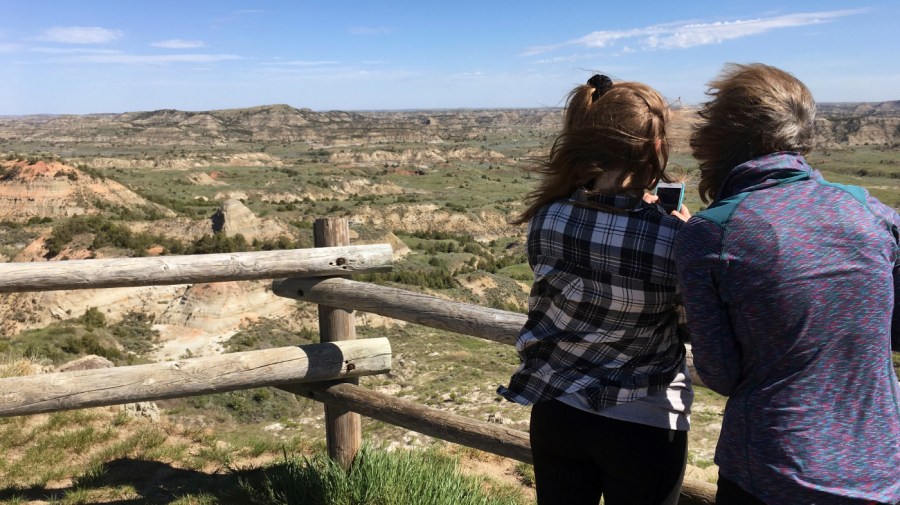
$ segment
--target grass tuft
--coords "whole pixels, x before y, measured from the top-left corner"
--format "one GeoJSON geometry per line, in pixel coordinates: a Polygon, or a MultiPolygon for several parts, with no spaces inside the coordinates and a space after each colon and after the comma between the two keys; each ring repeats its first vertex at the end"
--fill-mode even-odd
{"type": "Polygon", "coordinates": [[[257,484],[242,480],[242,487],[254,504],[285,505],[299,503],[311,505],[406,505],[412,503],[420,505],[523,505],[527,502],[521,491],[510,486],[497,484],[480,477],[462,475],[457,460],[434,450],[389,452],[363,448],[348,472],[323,455],[308,457],[285,457],[285,462],[266,468],[262,482],[257,484]]]}
{"type": "Polygon", "coordinates": [[[44,363],[40,360],[36,358],[24,357],[11,357],[7,354],[5,362],[0,363],[0,378],[19,377],[33,375],[39,373],[44,363]]]}

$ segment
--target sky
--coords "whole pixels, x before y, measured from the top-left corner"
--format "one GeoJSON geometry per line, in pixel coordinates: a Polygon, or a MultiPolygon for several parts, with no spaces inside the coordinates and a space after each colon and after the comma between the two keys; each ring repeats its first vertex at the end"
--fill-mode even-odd
{"type": "Polygon", "coordinates": [[[829,0],[675,1],[469,0],[442,1],[336,0],[0,0],[0,115],[113,113],[165,109],[198,111],[280,104],[316,110],[367,110],[561,107],[569,90],[599,72],[620,80],[642,81],[658,89],[672,103],[698,104],[705,99],[706,84],[729,62],[762,62],[787,70],[807,84],[818,102],[900,100],[900,1],[878,0],[867,3],[829,0]]]}

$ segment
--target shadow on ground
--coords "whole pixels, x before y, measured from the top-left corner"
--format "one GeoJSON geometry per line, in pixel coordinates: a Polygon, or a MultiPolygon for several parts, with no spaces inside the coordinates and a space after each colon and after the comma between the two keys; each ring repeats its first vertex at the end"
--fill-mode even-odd
{"type": "Polygon", "coordinates": [[[144,505],[167,504],[185,497],[205,495],[216,498],[215,502],[224,505],[236,504],[246,505],[252,498],[240,487],[240,482],[257,482],[264,477],[261,469],[243,470],[226,470],[220,473],[205,473],[200,471],[178,468],[156,461],[122,458],[105,463],[98,477],[88,480],[82,480],[67,487],[49,489],[45,487],[0,489],[0,502],[18,502],[35,503],[57,501],[76,491],[108,496],[102,503],[110,505],[144,505]],[[115,495],[122,494],[115,489],[124,487],[135,490],[128,498],[116,499],[115,495]]]}

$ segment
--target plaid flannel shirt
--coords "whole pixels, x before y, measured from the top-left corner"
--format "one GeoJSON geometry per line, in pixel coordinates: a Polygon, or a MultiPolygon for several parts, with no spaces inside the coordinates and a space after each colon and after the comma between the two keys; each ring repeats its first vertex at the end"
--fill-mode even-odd
{"type": "Polygon", "coordinates": [[[498,392],[509,400],[526,405],[580,391],[585,394],[592,409],[596,411],[665,390],[680,369],[685,357],[685,349],[679,333],[680,304],[676,297],[677,284],[673,253],[674,236],[682,221],[663,212],[661,208],[627,196],[589,195],[579,189],[568,199],[560,200],[541,209],[529,223],[526,251],[535,277],[529,300],[528,318],[518,337],[516,346],[521,362],[508,387],[499,387],[498,392]],[[612,212],[594,208],[591,203],[616,208],[622,212],[612,212]]]}

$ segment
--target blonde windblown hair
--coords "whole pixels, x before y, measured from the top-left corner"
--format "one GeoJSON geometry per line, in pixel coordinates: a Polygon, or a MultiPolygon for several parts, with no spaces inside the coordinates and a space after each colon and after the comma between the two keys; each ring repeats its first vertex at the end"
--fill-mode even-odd
{"type": "Polygon", "coordinates": [[[734,167],[757,157],[781,151],[790,151],[806,154],[812,149],[814,136],[815,101],[805,85],[791,74],[772,66],[756,63],[744,65],[728,63],[716,79],[710,82],[707,94],[713,98],[704,104],[699,112],[701,120],[694,128],[690,142],[694,157],[699,161],[701,173],[699,191],[704,202],[713,201],[727,175],[734,167]]]}

